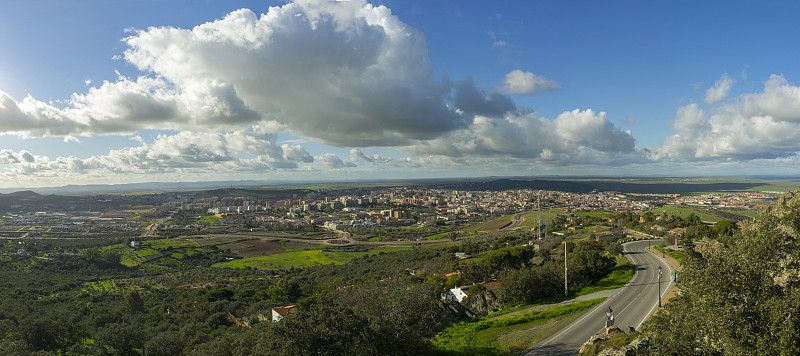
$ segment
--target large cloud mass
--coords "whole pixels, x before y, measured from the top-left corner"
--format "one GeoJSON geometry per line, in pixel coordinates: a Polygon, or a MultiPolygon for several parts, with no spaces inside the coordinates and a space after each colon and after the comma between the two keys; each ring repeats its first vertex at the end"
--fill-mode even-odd
{"type": "Polygon", "coordinates": [[[698,104],[691,104],[680,108],[673,120],[673,129],[675,133],[667,139],[653,155],[653,159],[692,160],[704,160],[719,159],[742,160],[783,157],[794,155],[800,150],[800,87],[792,85],[782,76],[772,75],[764,84],[764,90],[760,93],[741,95],[738,101],[722,104],[704,111],[698,104]]]}
{"type": "Polygon", "coordinates": [[[273,8],[260,16],[247,9],[234,11],[223,18],[191,28],[155,27],[135,31],[123,41],[128,46],[121,57],[143,73],[137,77],[121,76],[71,96],[59,106],[28,96],[18,101],[0,90],[0,132],[29,137],[62,136],[65,142],[78,142],[77,135],[133,134],[143,129],[174,130],[180,133],[159,136],[152,142],[87,158],[63,157],[52,159],[22,150],[0,149],[0,164],[6,177],[73,172],[149,174],[166,172],[257,171],[319,167],[333,170],[358,169],[357,164],[408,168],[448,164],[465,166],[506,158],[518,163],[617,165],[646,162],[644,154],[652,161],[745,160],[794,156],[800,149],[800,89],[778,75],[766,80],[763,92],[726,99],[735,81],[725,75],[705,92],[704,103],[681,106],[672,122],[674,133],[658,147],[637,150],[634,137],[609,121],[603,111],[567,110],[551,119],[534,115],[532,110],[519,107],[508,95],[528,95],[559,88],[558,84],[540,75],[518,69],[507,73],[498,88],[480,89],[472,78],[437,80],[429,60],[424,35],[400,21],[385,6],[374,6],[363,0],[345,1],[302,0],[273,8]],[[316,150],[313,157],[300,145],[277,144],[277,133],[287,131],[301,139],[352,149],[349,160],[316,150]],[[401,158],[364,154],[361,149],[386,146],[418,156],[401,158]]]}
{"type": "Polygon", "coordinates": [[[631,159],[636,156],[635,140],[629,132],[624,132],[607,120],[605,112],[596,113],[592,110],[576,110],[562,113],[553,120],[534,116],[531,112],[520,112],[510,113],[502,117],[477,116],[469,127],[455,131],[438,139],[421,142],[409,149],[415,154],[435,154],[449,156],[499,156],[504,155],[520,158],[531,158],[544,161],[559,161],[565,163],[589,163],[606,164],[621,158],[631,159]]]}
{"type": "Polygon", "coordinates": [[[193,129],[243,128],[260,121],[279,123],[296,133],[335,145],[388,145],[405,142],[409,138],[430,138],[465,124],[459,115],[445,105],[449,89],[435,80],[427,55],[427,49],[423,35],[399,21],[388,8],[359,2],[320,2],[304,1],[271,8],[260,17],[245,9],[232,12],[224,18],[188,29],[156,27],[138,31],[126,39],[125,59],[151,76],[107,82],[85,94],[74,94],[66,109],[59,109],[29,97],[18,103],[4,93],[0,93],[0,131],[33,136],[80,134],[129,133],[148,128],[193,129]]]}
{"type": "Polygon", "coordinates": [[[284,144],[278,146],[275,135],[257,135],[241,132],[218,134],[185,131],[172,135],[160,135],[155,138],[153,143],[142,143],[140,146],[111,151],[105,155],[98,155],[83,159],[71,156],[53,159],[43,156],[36,156],[27,151],[0,150],[0,165],[10,165],[5,175],[0,173],[0,177],[12,178],[16,177],[67,176],[77,174],[100,176],[111,174],[125,174],[202,173],[210,171],[229,172],[268,171],[278,169],[291,169],[298,168],[298,163],[309,163],[315,160],[302,146],[284,144]]]}
{"type": "MultiPolygon", "coordinates": [[[[213,132],[258,128],[273,132],[287,130],[298,136],[341,147],[391,146],[429,154],[507,154],[518,156],[574,157],[577,149],[607,153],[633,150],[633,139],[606,120],[604,114],[567,112],[552,121],[522,113],[505,93],[526,94],[558,88],[557,84],[533,73],[516,70],[506,75],[504,88],[487,92],[478,88],[472,79],[436,81],[428,57],[424,36],[395,17],[388,8],[360,1],[340,2],[306,0],[272,8],[260,17],[246,9],[234,11],[222,19],[187,29],[160,26],[136,31],[123,41],[128,45],[123,58],[147,74],[136,78],[119,77],[70,98],[64,109],[28,97],[18,102],[0,91],[0,133],[14,133],[28,137],[134,133],[142,129],[163,129],[213,132]],[[454,150],[446,146],[455,144],[463,147],[454,150]]],[[[331,167],[342,166],[324,154],[319,161],[331,167]]]]}

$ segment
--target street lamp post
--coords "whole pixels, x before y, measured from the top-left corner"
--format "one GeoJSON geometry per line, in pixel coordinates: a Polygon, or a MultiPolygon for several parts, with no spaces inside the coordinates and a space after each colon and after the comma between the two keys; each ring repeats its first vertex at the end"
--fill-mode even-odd
{"type": "Polygon", "coordinates": [[[661,307],[661,290],[660,286],[662,275],[662,268],[660,265],[658,268],[658,306],[661,307]]]}
{"type": "Polygon", "coordinates": [[[605,311],[607,319],[606,322],[605,327],[607,328],[613,325],[614,322],[614,318],[612,314],[613,311],[609,306],[605,311]]]}

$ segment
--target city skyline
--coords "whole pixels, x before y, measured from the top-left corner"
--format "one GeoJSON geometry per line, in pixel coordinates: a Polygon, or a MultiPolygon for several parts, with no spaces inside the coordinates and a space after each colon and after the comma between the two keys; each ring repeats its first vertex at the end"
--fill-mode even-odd
{"type": "Polygon", "coordinates": [[[667,4],[617,3],[507,2],[489,5],[473,1],[417,2],[375,1],[192,1],[158,2],[131,0],[111,3],[90,0],[78,4],[51,1],[1,3],[0,9],[0,188],[129,183],[153,181],[315,180],[492,176],[601,175],[796,175],[800,170],[800,76],[796,62],[800,49],[793,37],[800,27],[792,18],[799,6],[790,2],[671,3],[667,4]]]}

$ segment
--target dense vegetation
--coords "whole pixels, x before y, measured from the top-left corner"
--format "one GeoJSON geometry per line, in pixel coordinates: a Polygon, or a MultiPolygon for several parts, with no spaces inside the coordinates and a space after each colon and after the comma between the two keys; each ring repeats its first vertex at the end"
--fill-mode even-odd
{"type": "Polygon", "coordinates": [[[800,355],[800,242],[800,190],[782,196],[776,207],[763,210],[756,221],[740,223],[741,229],[730,235],[720,234],[722,238],[695,248],[689,244],[685,250],[685,264],[681,275],[680,294],[668,303],[664,311],[651,319],[646,326],[646,331],[652,338],[651,355],[690,355],[713,354],[740,355],[800,355]]]}
{"type": "MultiPolygon", "coordinates": [[[[344,251],[348,248],[328,248],[333,253],[353,253],[347,263],[271,270],[217,268],[211,266],[233,254],[208,244],[222,240],[198,240],[199,246],[186,240],[151,240],[134,249],[126,247],[127,239],[87,239],[41,240],[23,239],[0,242],[5,253],[0,262],[0,355],[141,355],[234,355],[265,354],[423,354],[433,352],[431,341],[437,332],[471,314],[455,302],[443,301],[440,295],[448,288],[499,279],[502,287],[499,294],[507,306],[522,304],[563,293],[563,255],[549,250],[559,248],[559,239],[543,240],[538,251],[527,244],[531,233],[509,232],[470,237],[439,248],[416,248],[392,252],[344,251]],[[297,312],[278,323],[267,322],[271,308],[295,304],[297,312]],[[525,290],[539,276],[553,286],[525,290]],[[455,252],[465,252],[475,257],[458,261],[455,252]],[[441,276],[448,272],[459,272],[449,279],[441,276]],[[20,246],[27,249],[25,253],[14,253],[20,246]]],[[[572,286],[579,288],[602,279],[614,266],[612,242],[569,242],[571,271],[568,277],[572,286]]],[[[470,293],[481,293],[476,286],[470,293]]]]}

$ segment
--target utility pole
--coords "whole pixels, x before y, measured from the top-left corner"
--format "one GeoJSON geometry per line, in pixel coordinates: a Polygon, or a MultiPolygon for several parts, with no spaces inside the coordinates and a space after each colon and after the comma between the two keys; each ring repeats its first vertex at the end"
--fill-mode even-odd
{"type": "Polygon", "coordinates": [[[662,270],[661,266],[658,266],[658,306],[660,307],[662,306],[661,299],[661,286],[660,288],[662,275],[662,270]]]}
{"type": "Polygon", "coordinates": [[[566,238],[564,242],[565,246],[565,267],[564,265],[565,271],[565,276],[564,283],[565,291],[565,295],[568,295],[568,287],[567,260],[567,243],[566,238]]]}
{"type": "Polygon", "coordinates": [[[540,198],[538,192],[537,194],[537,239],[540,240],[541,240],[541,228],[540,209],[540,198]]]}

